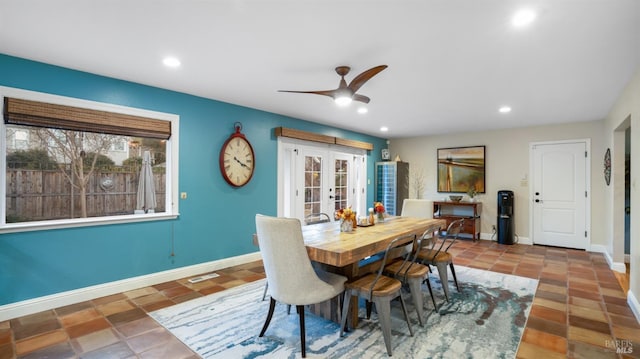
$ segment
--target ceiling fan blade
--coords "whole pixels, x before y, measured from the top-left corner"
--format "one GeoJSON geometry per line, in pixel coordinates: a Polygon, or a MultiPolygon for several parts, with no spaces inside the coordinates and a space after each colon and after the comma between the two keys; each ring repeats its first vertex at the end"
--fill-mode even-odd
{"type": "Polygon", "coordinates": [[[298,93],[309,94],[314,94],[328,96],[333,98],[336,90],[313,91],[298,91],[282,90],[278,90],[278,92],[298,93]]]}
{"type": "Polygon", "coordinates": [[[357,92],[360,87],[370,79],[377,74],[388,67],[387,65],[381,65],[372,68],[363,72],[354,78],[348,86],[354,93],[357,92]]]}
{"type": "Polygon", "coordinates": [[[353,101],[357,101],[365,103],[369,103],[370,102],[370,98],[366,96],[357,94],[354,94],[353,97],[353,101]]]}

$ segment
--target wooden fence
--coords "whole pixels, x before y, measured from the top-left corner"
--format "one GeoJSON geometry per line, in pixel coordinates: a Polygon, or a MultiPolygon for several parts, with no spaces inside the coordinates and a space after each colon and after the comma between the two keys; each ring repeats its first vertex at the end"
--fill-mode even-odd
{"type": "MultiPolygon", "coordinates": [[[[18,222],[75,218],[81,217],[80,197],[78,189],[72,187],[65,175],[58,170],[41,170],[7,169],[6,196],[6,214],[7,222],[18,222]]],[[[139,174],[131,172],[96,172],[91,176],[87,185],[87,217],[94,217],[133,214],[136,204],[137,191],[139,174]],[[109,178],[111,182],[104,180],[109,178]]],[[[157,202],[156,212],[165,212],[165,191],[166,177],[164,173],[154,173],[154,177],[157,202]]]]}

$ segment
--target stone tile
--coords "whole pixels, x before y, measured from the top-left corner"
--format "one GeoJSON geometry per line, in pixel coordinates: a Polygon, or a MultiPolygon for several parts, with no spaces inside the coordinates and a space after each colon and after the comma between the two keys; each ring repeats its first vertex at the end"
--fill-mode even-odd
{"type": "Polygon", "coordinates": [[[618,358],[618,355],[613,351],[609,349],[598,346],[595,346],[580,342],[569,341],[569,357],[576,358],[596,358],[601,359],[614,358],[618,358]]]}
{"type": "Polygon", "coordinates": [[[136,298],[153,294],[158,292],[158,290],[152,287],[146,287],[134,290],[122,293],[130,299],[132,299],[136,298]]]}
{"type": "Polygon", "coordinates": [[[92,307],[87,309],[82,310],[63,316],[59,317],[60,322],[62,323],[63,327],[68,327],[80,324],[85,322],[94,320],[98,318],[103,318],[102,314],[98,312],[95,308],[92,307]]]}
{"type": "Polygon", "coordinates": [[[65,316],[76,312],[81,311],[88,309],[93,308],[93,303],[90,301],[86,301],[84,302],[78,303],[58,308],[55,309],[55,313],[56,312],[58,316],[65,316]]]}
{"type": "Polygon", "coordinates": [[[201,297],[204,295],[198,292],[192,292],[184,295],[172,298],[173,301],[177,303],[182,303],[182,302],[190,300],[201,297]]]}
{"type": "Polygon", "coordinates": [[[549,292],[541,290],[537,290],[535,294],[536,299],[538,297],[549,300],[555,301],[561,303],[566,303],[567,299],[566,295],[561,294],[552,292],[549,292]]]}
{"type": "MultiPolygon", "coordinates": [[[[44,348],[22,356],[20,356],[20,359],[43,359],[47,358],[56,359],[72,359],[76,358],[76,354],[69,343],[65,341],[61,343],[50,346],[44,347],[44,348]]],[[[4,357],[0,354],[0,358],[6,358],[4,357]]]]}
{"type": "Polygon", "coordinates": [[[569,325],[599,332],[604,334],[611,335],[611,332],[609,327],[609,323],[585,318],[579,316],[571,315],[569,317],[569,325]]]}
{"type": "Polygon", "coordinates": [[[176,339],[172,339],[167,342],[163,343],[150,349],[149,350],[139,354],[140,359],[150,359],[163,358],[182,359],[191,357],[195,354],[191,350],[182,343],[176,339]]]}
{"type": "Polygon", "coordinates": [[[128,346],[136,353],[141,353],[150,349],[158,345],[162,345],[173,340],[174,340],[174,336],[161,326],[150,331],[144,333],[140,335],[129,338],[127,341],[128,346]]]}
{"type": "Polygon", "coordinates": [[[92,300],[94,306],[98,306],[107,304],[116,301],[124,300],[128,298],[122,293],[117,293],[119,294],[115,294],[95,299],[92,300]]]}
{"type": "Polygon", "coordinates": [[[609,335],[598,332],[578,327],[570,326],[568,329],[568,340],[573,341],[582,342],[590,344],[601,347],[606,348],[607,343],[612,341],[614,339],[609,335]]]}
{"type": "Polygon", "coordinates": [[[169,289],[177,287],[182,287],[182,285],[177,281],[171,281],[167,282],[154,285],[152,287],[159,291],[163,291],[169,289]]]}
{"type": "Polygon", "coordinates": [[[165,295],[159,292],[155,292],[155,293],[148,295],[142,296],[132,299],[132,300],[135,304],[139,306],[143,306],[154,303],[158,302],[165,301],[168,299],[165,295]]]}
{"type": "Polygon", "coordinates": [[[566,324],[567,318],[566,312],[553,309],[547,308],[543,306],[533,305],[530,312],[530,317],[538,317],[542,319],[553,321],[562,324],[566,324]]]}
{"type": "Polygon", "coordinates": [[[129,338],[161,327],[155,320],[147,316],[147,317],[140,319],[121,325],[116,328],[117,331],[122,334],[125,338],[129,338]]]}
{"type": "Polygon", "coordinates": [[[106,347],[112,344],[119,342],[120,340],[119,338],[113,329],[105,329],[100,331],[88,334],[71,340],[70,342],[76,352],[82,354],[91,352],[100,348],[106,347]]]}
{"type": "Polygon", "coordinates": [[[61,328],[54,311],[50,310],[19,318],[10,321],[15,340],[19,340],[45,333],[61,328]]]}
{"type": "Polygon", "coordinates": [[[562,354],[566,353],[567,346],[567,342],[566,338],[553,335],[548,333],[535,330],[534,329],[526,328],[523,334],[522,341],[536,346],[541,347],[550,351],[562,354]]]}
{"type": "Polygon", "coordinates": [[[533,329],[538,331],[543,332],[557,336],[567,338],[567,327],[565,323],[560,323],[543,319],[538,317],[529,317],[527,323],[526,328],[533,329]]]}
{"type": "Polygon", "coordinates": [[[607,323],[608,319],[604,312],[600,310],[595,310],[574,305],[569,305],[569,311],[570,315],[572,315],[584,318],[602,322],[607,323]]]}
{"type": "Polygon", "coordinates": [[[559,302],[542,298],[535,296],[533,301],[533,305],[536,305],[545,307],[560,311],[566,312],[567,310],[567,305],[564,303],[559,302]]]}
{"type": "Polygon", "coordinates": [[[92,320],[85,322],[66,328],[67,333],[70,338],[75,338],[83,336],[91,333],[110,328],[111,324],[103,317],[101,316],[92,320]]]}
{"type": "Polygon", "coordinates": [[[82,359],[91,359],[122,358],[136,358],[135,353],[128,347],[126,343],[122,342],[116,342],[116,343],[109,345],[99,349],[82,354],[82,359]]]}
{"type": "Polygon", "coordinates": [[[193,292],[193,290],[184,286],[180,285],[178,286],[177,286],[162,290],[162,293],[167,297],[172,299],[176,297],[180,296],[193,292]]]}
{"type": "Polygon", "coordinates": [[[137,320],[146,317],[147,315],[142,309],[138,308],[134,308],[127,311],[121,312],[108,316],[107,319],[115,326],[116,326],[137,320]]]}
{"type": "Polygon", "coordinates": [[[32,336],[26,339],[20,340],[16,340],[15,346],[16,354],[19,356],[42,349],[46,347],[59,344],[68,341],[68,336],[64,331],[59,329],[59,330],[52,331],[32,336]]]}
{"type": "Polygon", "coordinates": [[[602,311],[604,308],[604,304],[600,301],[595,301],[578,297],[570,297],[569,300],[569,304],[570,304],[581,307],[602,311]]]}
{"type": "Polygon", "coordinates": [[[97,306],[97,309],[106,317],[118,313],[127,311],[135,308],[135,305],[128,300],[118,300],[116,301],[110,302],[106,304],[97,306]]]}
{"type": "Polygon", "coordinates": [[[177,303],[173,301],[168,299],[152,303],[142,306],[143,310],[148,313],[157,310],[171,306],[177,303]]]}
{"type": "Polygon", "coordinates": [[[227,289],[226,287],[218,285],[215,286],[206,288],[205,288],[199,291],[199,293],[206,296],[207,295],[214,293],[223,291],[227,289]]]}
{"type": "Polygon", "coordinates": [[[566,286],[561,286],[548,284],[543,282],[539,284],[538,289],[539,290],[565,295],[567,294],[567,290],[566,286]]]}
{"type": "Polygon", "coordinates": [[[12,342],[7,344],[4,344],[0,345],[0,358],[7,359],[15,358],[15,354],[12,342]]]}

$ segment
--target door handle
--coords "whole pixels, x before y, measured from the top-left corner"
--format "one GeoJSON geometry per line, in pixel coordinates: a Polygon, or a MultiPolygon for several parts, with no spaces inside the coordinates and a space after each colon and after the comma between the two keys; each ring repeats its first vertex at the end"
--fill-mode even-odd
{"type": "Polygon", "coordinates": [[[334,199],[334,197],[335,196],[331,195],[330,194],[329,199],[334,199]]]}
{"type": "Polygon", "coordinates": [[[539,199],[535,199],[535,202],[538,203],[542,203],[543,201],[539,199]]]}

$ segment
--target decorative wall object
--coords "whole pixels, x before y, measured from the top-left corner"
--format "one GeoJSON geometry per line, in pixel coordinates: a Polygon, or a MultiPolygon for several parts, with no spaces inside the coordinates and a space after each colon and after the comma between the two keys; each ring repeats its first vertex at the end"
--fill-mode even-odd
{"type": "Polygon", "coordinates": [[[611,171],[611,155],[610,150],[611,149],[607,148],[604,158],[604,176],[607,186],[610,185],[611,171]]]}
{"type": "Polygon", "coordinates": [[[465,193],[474,187],[476,193],[485,193],[485,146],[473,146],[469,147],[441,148],[437,150],[438,170],[438,192],[444,192],[465,193]]]}

